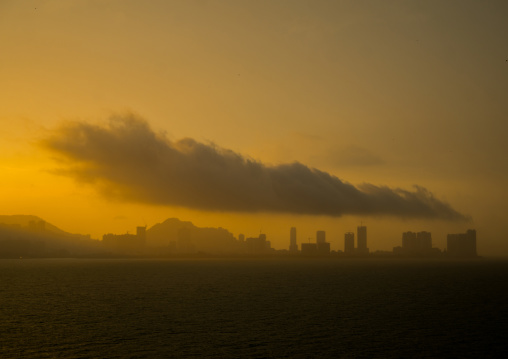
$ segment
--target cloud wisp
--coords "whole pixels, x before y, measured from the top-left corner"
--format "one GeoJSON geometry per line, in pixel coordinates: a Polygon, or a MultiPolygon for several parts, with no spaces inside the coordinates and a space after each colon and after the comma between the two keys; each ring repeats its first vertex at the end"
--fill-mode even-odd
{"type": "Polygon", "coordinates": [[[449,220],[466,220],[467,217],[454,210],[450,205],[436,198],[424,188],[417,186],[411,191],[367,184],[356,187],[328,173],[296,163],[269,166],[213,144],[202,144],[190,138],[173,141],[151,129],[147,122],[133,115],[113,117],[103,126],[76,121],[66,123],[55,129],[41,141],[42,145],[56,153],[63,161],[60,173],[91,184],[105,196],[122,200],[152,204],[181,206],[201,210],[249,212],[273,212],[299,214],[339,216],[344,215],[390,215],[409,218],[435,218],[449,220]]]}

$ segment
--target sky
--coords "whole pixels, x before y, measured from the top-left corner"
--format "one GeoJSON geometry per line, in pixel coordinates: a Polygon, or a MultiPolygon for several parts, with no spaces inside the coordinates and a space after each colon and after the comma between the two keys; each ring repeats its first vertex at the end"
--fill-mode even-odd
{"type": "Polygon", "coordinates": [[[476,229],[479,255],[508,255],[508,189],[508,100],[508,3],[501,1],[185,1],[48,0],[34,1],[0,1],[0,127],[0,192],[3,214],[34,214],[69,232],[87,234],[100,239],[104,233],[132,233],[137,225],[152,225],[174,216],[201,226],[223,227],[237,235],[256,236],[263,231],[276,249],[289,247],[289,227],[297,227],[299,243],[315,239],[316,230],[326,230],[332,250],[343,249],[344,233],[366,224],[370,250],[389,250],[401,244],[402,231],[431,231],[434,247],[446,248],[446,234],[476,229]]]}

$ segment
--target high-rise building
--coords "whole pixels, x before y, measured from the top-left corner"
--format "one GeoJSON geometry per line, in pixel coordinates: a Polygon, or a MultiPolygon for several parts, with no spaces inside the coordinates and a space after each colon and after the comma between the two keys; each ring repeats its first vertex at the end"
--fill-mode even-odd
{"type": "Polygon", "coordinates": [[[353,254],[354,252],[354,233],[352,232],[346,232],[344,236],[344,253],[349,254],[353,254]]]}
{"type": "Polygon", "coordinates": [[[317,254],[322,255],[329,255],[330,253],[330,243],[328,242],[319,242],[321,243],[316,243],[317,250],[317,254]]]}
{"type": "Polygon", "coordinates": [[[326,242],[326,232],[322,230],[316,232],[316,244],[317,254],[321,255],[325,255],[330,254],[330,243],[326,242]]]}
{"type": "Polygon", "coordinates": [[[292,252],[298,252],[298,249],[296,237],[296,229],[295,227],[291,227],[290,232],[290,242],[289,251],[292,252]]]}
{"type": "Polygon", "coordinates": [[[266,234],[260,234],[258,238],[252,237],[246,238],[246,240],[247,252],[251,254],[257,254],[255,255],[263,254],[267,253],[271,248],[271,242],[266,240],[266,234]]]}
{"type": "Polygon", "coordinates": [[[317,243],[303,243],[305,242],[301,243],[301,254],[305,256],[306,255],[316,255],[317,253],[317,243]]]}
{"type": "Polygon", "coordinates": [[[431,232],[422,231],[417,233],[417,240],[420,247],[422,251],[430,251],[432,248],[432,241],[431,232]]]}
{"type": "Polygon", "coordinates": [[[470,230],[472,229],[466,231],[466,233],[454,234],[447,234],[447,253],[449,256],[464,257],[477,257],[476,246],[476,230],[470,230]]]}
{"type": "Polygon", "coordinates": [[[109,233],[104,235],[102,241],[103,246],[110,250],[114,253],[128,255],[138,255],[143,254],[146,248],[146,227],[136,227],[136,234],[124,234],[118,235],[109,233]]]}
{"type": "Polygon", "coordinates": [[[430,232],[422,231],[417,233],[409,231],[402,234],[402,245],[401,249],[403,254],[416,255],[429,255],[432,251],[432,238],[430,232]]]}
{"type": "Polygon", "coordinates": [[[240,242],[244,242],[245,240],[245,236],[244,234],[240,234],[238,235],[238,239],[240,242]]]}
{"type": "Polygon", "coordinates": [[[408,251],[413,250],[411,249],[415,246],[416,238],[416,233],[414,232],[409,231],[407,232],[403,232],[402,237],[402,249],[407,252],[408,251]]]}
{"type": "Polygon", "coordinates": [[[326,232],[321,230],[316,232],[316,243],[325,243],[326,241],[326,232]]]}
{"type": "Polygon", "coordinates": [[[477,257],[476,240],[476,230],[472,229],[468,229],[466,232],[466,250],[469,255],[477,257]]]}
{"type": "Polygon", "coordinates": [[[357,227],[357,252],[360,254],[368,254],[369,250],[367,246],[367,227],[362,225],[357,227]]]}

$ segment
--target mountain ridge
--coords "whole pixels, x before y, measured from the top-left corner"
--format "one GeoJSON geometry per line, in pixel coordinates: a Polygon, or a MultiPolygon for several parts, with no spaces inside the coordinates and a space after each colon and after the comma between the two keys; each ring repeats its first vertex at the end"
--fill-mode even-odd
{"type": "Polygon", "coordinates": [[[12,225],[16,226],[16,225],[27,228],[29,227],[31,221],[40,222],[44,222],[45,230],[55,233],[60,234],[73,235],[73,234],[65,231],[50,223],[38,216],[34,215],[22,215],[16,214],[18,215],[0,215],[0,224],[12,225]]]}
{"type": "Polygon", "coordinates": [[[221,227],[198,227],[189,221],[183,221],[177,218],[172,217],[154,225],[147,230],[147,243],[157,246],[166,246],[172,242],[177,243],[183,241],[181,230],[187,230],[188,241],[195,247],[195,250],[213,253],[233,252],[238,251],[239,243],[232,233],[221,227]]]}

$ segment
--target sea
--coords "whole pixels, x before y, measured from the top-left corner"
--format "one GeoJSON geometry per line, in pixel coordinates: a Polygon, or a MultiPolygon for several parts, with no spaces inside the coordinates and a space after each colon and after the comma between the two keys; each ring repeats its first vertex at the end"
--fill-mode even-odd
{"type": "Polygon", "coordinates": [[[414,259],[265,258],[209,259],[0,259],[0,358],[500,358],[508,356],[508,260],[483,258],[470,260],[414,259]]]}

